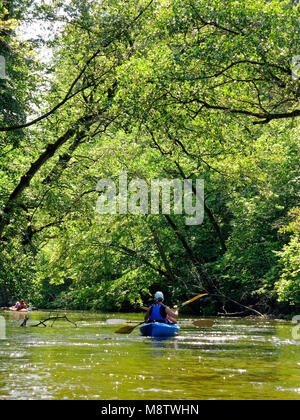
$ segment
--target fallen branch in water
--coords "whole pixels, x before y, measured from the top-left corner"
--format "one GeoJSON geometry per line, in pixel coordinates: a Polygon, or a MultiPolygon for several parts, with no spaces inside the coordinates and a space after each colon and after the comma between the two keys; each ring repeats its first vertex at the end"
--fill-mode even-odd
{"type": "Polygon", "coordinates": [[[229,314],[226,310],[225,307],[226,303],[224,304],[222,308],[224,312],[225,313],[222,313],[218,312],[218,315],[227,316],[231,316],[240,315],[244,314],[248,312],[252,312],[256,314],[256,316],[258,316],[265,319],[265,315],[260,312],[252,307],[252,304],[251,306],[247,306],[229,297],[223,293],[214,285],[215,289],[216,289],[217,293],[213,294],[211,292],[210,296],[215,296],[219,298],[221,297],[222,299],[223,300],[231,302],[243,309],[245,309],[242,311],[229,314]]]}
{"type": "Polygon", "coordinates": [[[28,315],[26,315],[23,321],[20,326],[21,327],[26,327],[27,320],[29,319],[28,315]]]}
{"type": "MultiPolygon", "coordinates": [[[[41,321],[34,325],[30,325],[30,327],[37,327],[41,325],[42,325],[45,327],[47,327],[46,322],[51,321],[52,321],[51,327],[52,327],[55,321],[59,319],[64,319],[77,327],[77,324],[69,319],[66,315],[62,316],[51,316],[41,321]]],[[[27,320],[29,319],[27,315],[24,320],[20,326],[22,327],[26,327],[27,320]]]]}
{"type": "Polygon", "coordinates": [[[246,311],[236,312],[229,313],[226,311],[222,312],[218,312],[217,315],[224,316],[232,317],[236,316],[240,316],[245,314],[249,312],[249,310],[244,310],[246,311]]]}
{"type": "MultiPolygon", "coordinates": [[[[264,315],[257,310],[255,309],[251,306],[247,306],[240,303],[230,298],[226,297],[226,299],[243,308],[245,308],[246,309],[239,314],[246,313],[248,311],[253,312],[258,316],[264,318],[264,315]]],[[[223,311],[226,313],[222,314],[224,316],[228,315],[227,311],[223,311]]],[[[224,310],[224,305],[223,308],[224,310]]]]}

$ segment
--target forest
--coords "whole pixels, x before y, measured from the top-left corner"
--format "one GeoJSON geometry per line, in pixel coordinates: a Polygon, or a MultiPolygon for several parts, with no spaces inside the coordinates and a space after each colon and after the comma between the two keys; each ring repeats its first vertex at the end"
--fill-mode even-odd
{"type": "Polygon", "coordinates": [[[7,306],[22,298],[40,308],[88,309],[103,311],[137,311],[150,302],[156,290],[163,290],[168,304],[180,303],[198,293],[208,293],[207,297],[188,309],[204,316],[230,315],[291,317],[300,311],[300,183],[299,100],[300,94],[299,1],[256,0],[0,0],[0,306],[7,306]],[[150,186],[152,180],[191,180],[193,199],[197,199],[195,188],[197,179],[204,182],[203,223],[188,225],[185,214],[140,212],[133,213],[116,211],[101,215],[95,208],[101,194],[97,187],[99,180],[110,179],[118,185],[119,174],[126,174],[128,183],[139,178],[150,186]]]}

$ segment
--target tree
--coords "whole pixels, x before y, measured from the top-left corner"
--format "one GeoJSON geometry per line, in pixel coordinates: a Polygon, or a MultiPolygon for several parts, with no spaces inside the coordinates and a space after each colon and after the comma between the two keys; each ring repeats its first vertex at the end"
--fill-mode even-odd
{"type": "MultiPolygon", "coordinates": [[[[291,57],[296,54],[297,7],[285,2],[248,2],[228,0],[224,5],[214,1],[111,1],[87,3],[75,0],[67,4],[36,5],[34,14],[48,22],[64,22],[51,44],[53,55],[51,62],[41,68],[46,89],[40,89],[38,113],[27,112],[26,120],[12,122],[2,121],[0,125],[1,138],[21,132],[26,136],[20,146],[9,155],[0,157],[4,175],[1,185],[0,241],[4,278],[10,278],[11,290],[18,290],[22,278],[35,277],[34,286],[24,282],[24,290],[48,305],[68,304],[74,307],[117,308],[126,309],[140,305],[158,285],[168,296],[178,299],[205,287],[211,296],[210,314],[224,309],[234,312],[239,304],[248,310],[267,311],[273,305],[277,286],[274,271],[277,266],[276,252],[285,252],[290,238],[278,235],[279,226],[287,223],[288,213],[298,202],[297,172],[299,168],[298,117],[299,86],[291,72],[291,57]],[[205,179],[205,220],[200,226],[187,226],[183,215],[134,215],[112,214],[95,218],[96,182],[102,178],[116,179],[123,170],[128,173],[128,181],[140,177],[149,185],[152,179],[205,179]],[[66,284],[57,287],[58,296],[49,304],[46,290],[50,284],[66,284]]],[[[25,104],[32,105],[32,97],[22,90],[25,104]]],[[[30,78],[24,79],[29,86],[35,86],[30,78]]]]}

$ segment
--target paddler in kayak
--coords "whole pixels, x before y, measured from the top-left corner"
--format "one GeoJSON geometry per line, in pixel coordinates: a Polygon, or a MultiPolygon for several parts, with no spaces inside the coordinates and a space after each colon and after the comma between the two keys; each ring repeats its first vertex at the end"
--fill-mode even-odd
{"type": "Polygon", "coordinates": [[[27,307],[23,299],[21,299],[19,303],[18,301],[15,306],[16,310],[17,311],[24,310],[22,309],[27,309],[27,307]]]}
{"type": "Polygon", "coordinates": [[[158,291],[155,293],[154,300],[156,302],[149,307],[145,316],[145,323],[153,322],[157,322],[173,324],[177,323],[176,319],[178,316],[178,307],[174,306],[173,310],[163,304],[164,296],[162,292],[158,291]]]}

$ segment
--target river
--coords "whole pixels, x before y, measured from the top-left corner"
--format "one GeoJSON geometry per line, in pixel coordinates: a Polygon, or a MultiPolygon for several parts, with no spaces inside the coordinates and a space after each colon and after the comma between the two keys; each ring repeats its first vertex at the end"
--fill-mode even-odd
{"type": "MultiPolygon", "coordinates": [[[[129,335],[119,335],[114,332],[119,326],[106,323],[107,319],[119,318],[137,322],[142,321],[142,314],[108,314],[78,311],[66,313],[69,319],[77,323],[77,327],[63,320],[56,321],[53,326],[49,322],[47,328],[30,326],[48,317],[49,312],[30,313],[27,328],[20,328],[21,319],[15,318],[20,314],[0,313],[6,323],[6,338],[0,340],[0,399],[50,399],[151,400],[215,400],[239,399],[300,400],[300,342],[295,335],[295,325],[287,321],[232,319],[217,318],[213,327],[196,327],[190,324],[190,320],[182,321],[180,336],[171,339],[159,340],[140,336],[138,327],[129,335]]],[[[65,315],[60,312],[55,315],[65,315]]]]}

